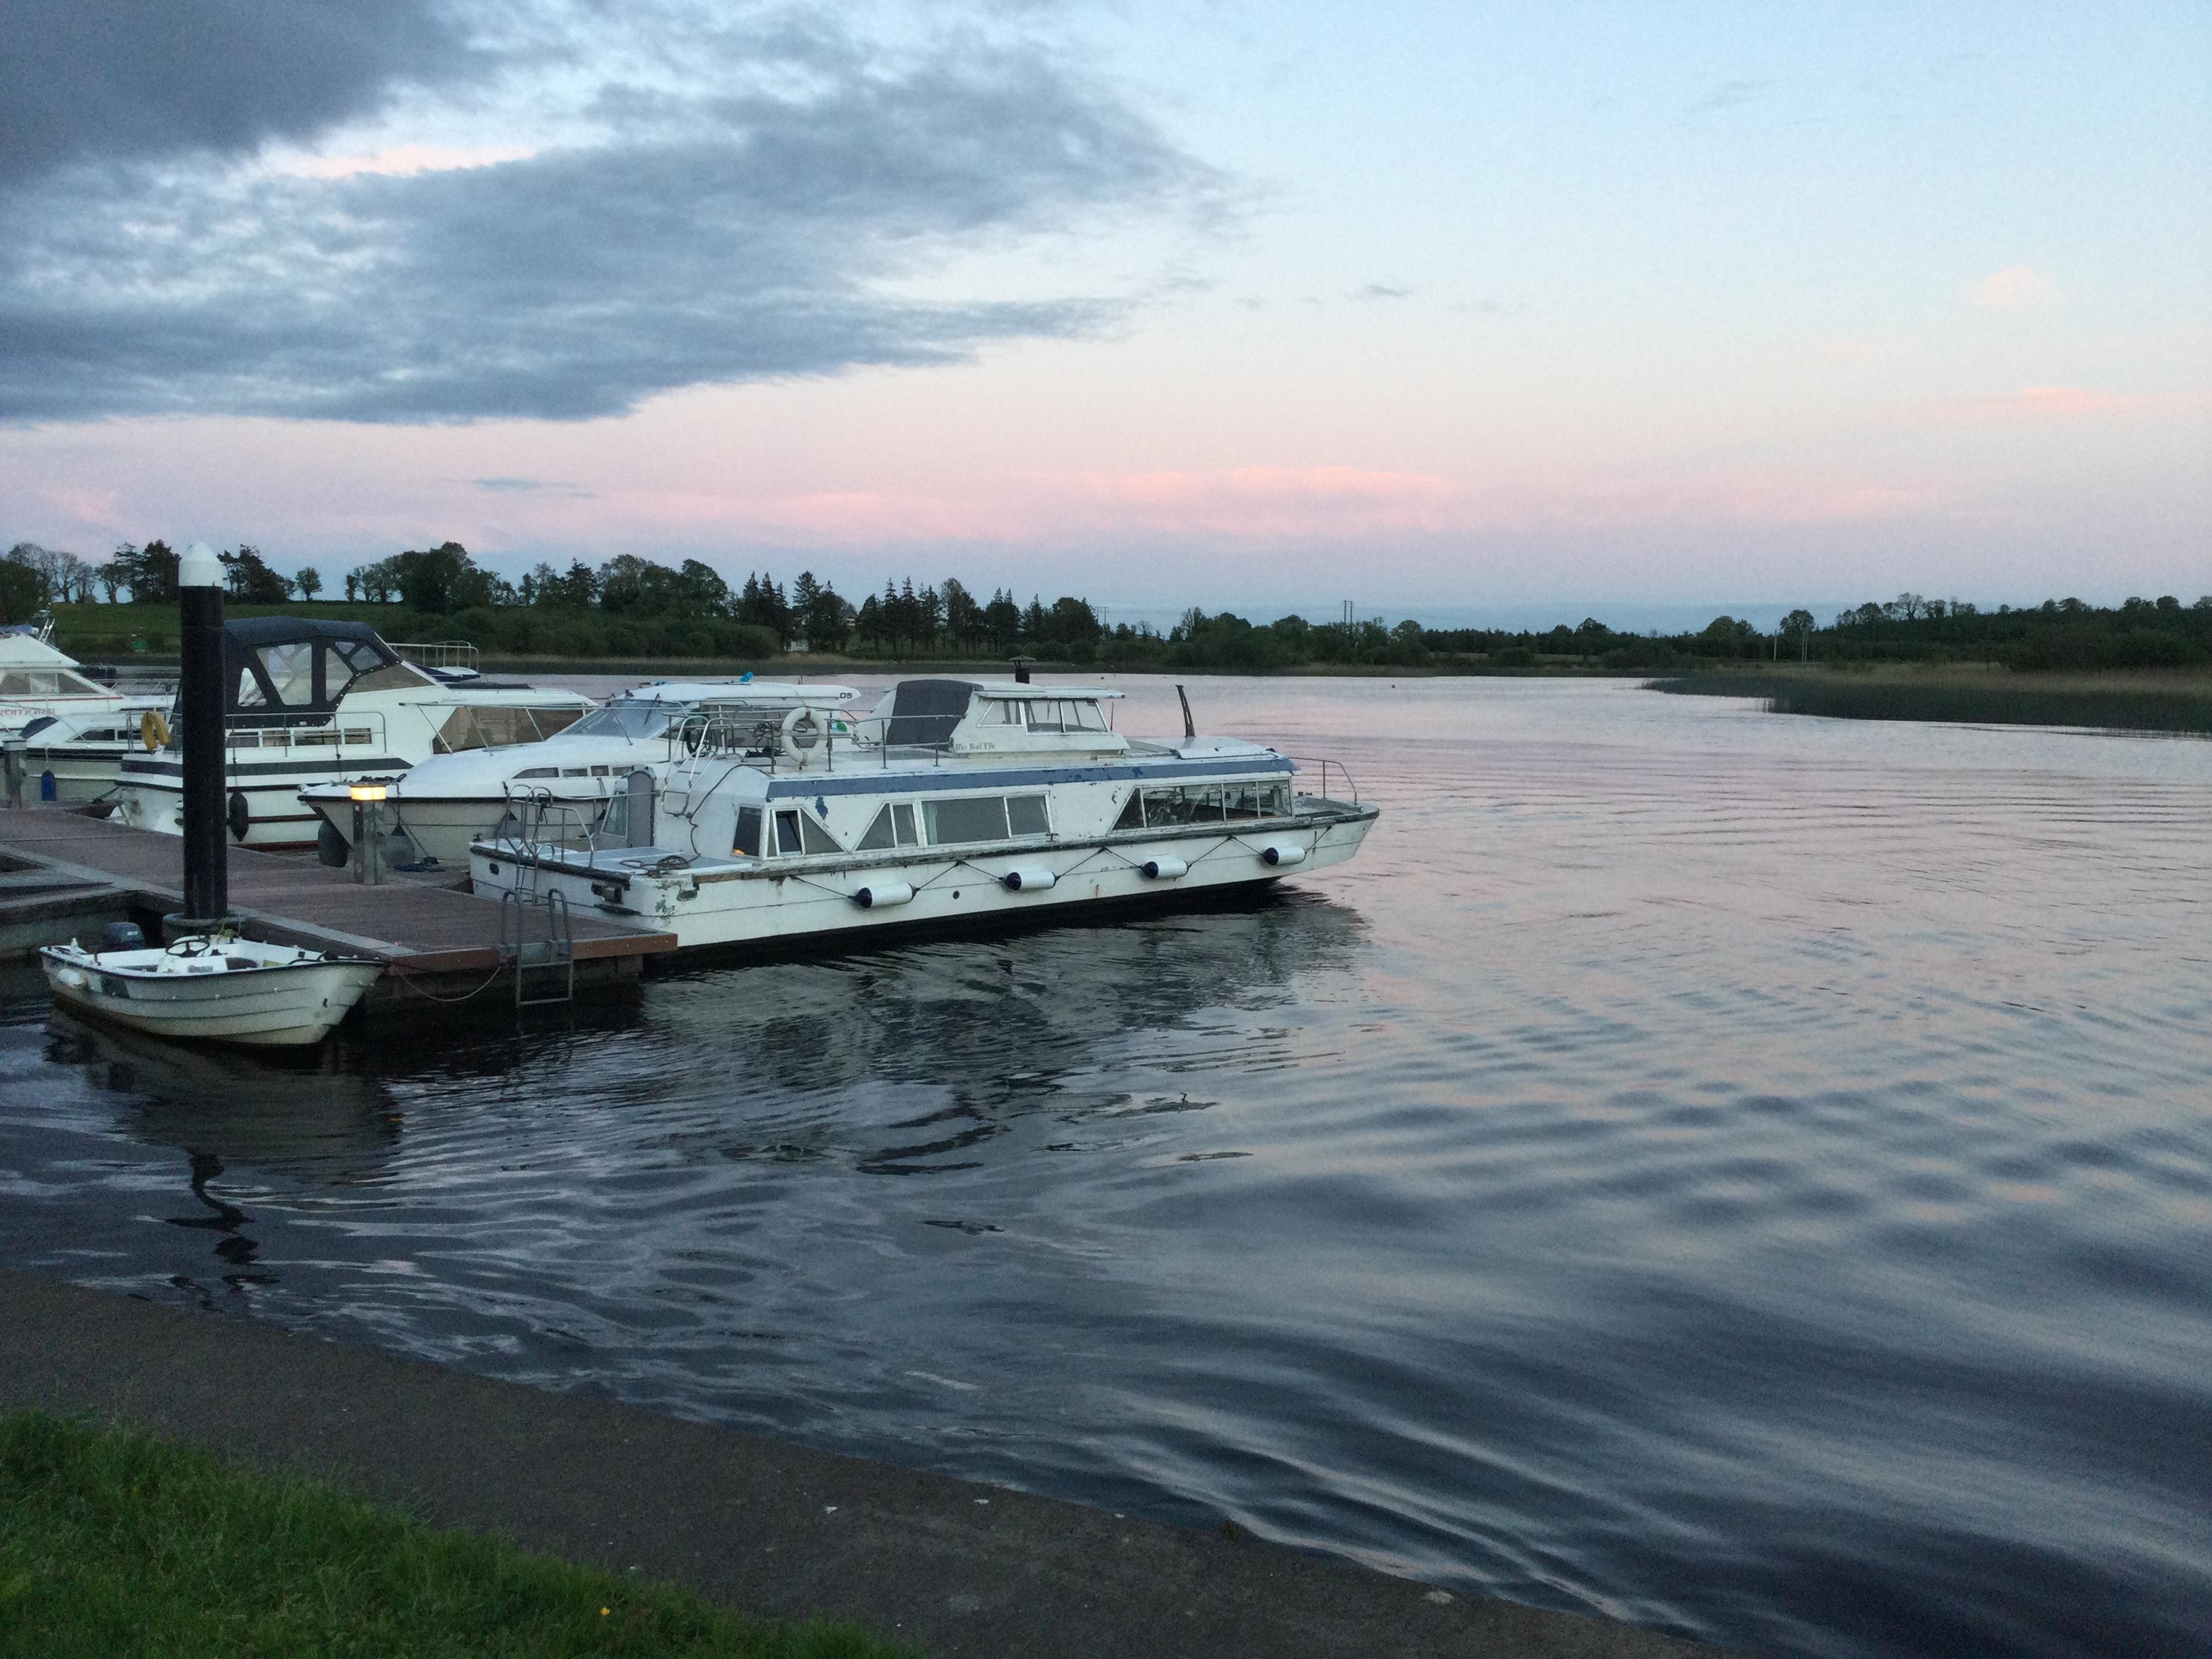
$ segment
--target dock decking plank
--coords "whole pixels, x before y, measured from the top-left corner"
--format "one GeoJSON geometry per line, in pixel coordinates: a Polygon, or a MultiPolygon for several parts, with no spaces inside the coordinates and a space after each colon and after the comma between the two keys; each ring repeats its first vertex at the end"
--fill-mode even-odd
{"type": "MultiPolygon", "coordinates": [[[[348,872],[298,857],[233,847],[228,855],[233,911],[256,921],[272,939],[374,957],[401,973],[435,974],[490,969],[499,964],[500,908],[494,901],[422,882],[402,878],[375,887],[357,884],[348,872]]],[[[46,866],[60,873],[130,890],[159,904],[182,902],[180,840],[51,807],[0,810],[0,854],[46,866]]],[[[642,957],[675,950],[675,935],[628,926],[601,917],[576,914],[570,920],[577,961],[642,957]]]]}

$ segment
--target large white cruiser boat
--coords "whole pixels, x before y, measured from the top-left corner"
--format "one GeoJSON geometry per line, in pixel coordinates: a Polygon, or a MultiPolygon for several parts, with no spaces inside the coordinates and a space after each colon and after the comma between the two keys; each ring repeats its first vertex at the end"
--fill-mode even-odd
{"type": "Polygon", "coordinates": [[[45,798],[74,802],[93,799],[113,786],[120,758],[144,714],[166,710],[171,696],[168,692],[125,694],[82,673],[80,663],[52,645],[52,620],[43,613],[33,623],[0,629],[0,741],[21,740],[25,745],[27,775],[38,780],[38,792],[45,798]]]}
{"type": "MultiPolygon", "coordinates": [[[[312,847],[322,819],[299,800],[300,791],[326,782],[395,776],[433,755],[537,742],[560,732],[592,710],[595,703],[581,694],[477,680],[451,684],[402,658],[366,624],[278,617],[237,620],[225,625],[226,746],[229,828],[238,843],[263,848],[312,847]]],[[[149,724],[143,749],[123,758],[115,797],[118,819],[138,828],[179,834],[182,793],[182,757],[176,733],[165,720],[149,724]]]]}
{"type": "Polygon", "coordinates": [[[529,900],[557,893],[571,910],[638,918],[675,934],[683,947],[810,940],[902,924],[965,924],[1068,910],[1094,903],[1211,893],[1340,863],[1357,851],[1378,811],[1357,801],[1294,793],[1295,761],[1249,741],[1188,735],[1180,742],[1134,742],[1110,729],[1103,702],[1121,694],[1091,689],[920,678],[900,683],[842,741],[825,720],[796,709],[781,731],[773,759],[702,751],[652,788],[647,777],[596,830],[525,811],[510,832],[471,848],[471,872],[477,891],[529,900]]]}
{"type": "MultiPolygon", "coordinates": [[[[630,775],[642,769],[661,777],[704,748],[711,754],[773,755],[785,720],[799,708],[820,711],[834,729],[842,722],[836,711],[858,694],[851,687],[743,681],[658,682],[623,693],[549,739],[538,743],[433,755],[388,785],[386,822],[410,842],[419,858],[465,868],[471,842],[491,836],[520,799],[556,812],[562,824],[596,830],[612,800],[627,795],[630,775]]],[[[349,786],[336,782],[302,789],[299,798],[325,820],[320,840],[329,862],[341,863],[354,826],[349,786]]]]}

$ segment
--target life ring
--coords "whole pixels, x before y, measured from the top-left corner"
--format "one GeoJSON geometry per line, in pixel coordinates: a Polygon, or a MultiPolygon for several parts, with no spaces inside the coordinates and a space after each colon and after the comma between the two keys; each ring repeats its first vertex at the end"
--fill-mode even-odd
{"type": "Polygon", "coordinates": [[[790,710],[783,719],[779,732],[779,746],[782,754],[803,769],[826,740],[827,732],[824,721],[812,708],[802,706],[790,710]]]}
{"type": "Polygon", "coordinates": [[[171,729],[166,717],[157,710],[148,710],[143,714],[139,724],[139,732],[145,748],[150,753],[167,744],[171,738],[171,729]]]}

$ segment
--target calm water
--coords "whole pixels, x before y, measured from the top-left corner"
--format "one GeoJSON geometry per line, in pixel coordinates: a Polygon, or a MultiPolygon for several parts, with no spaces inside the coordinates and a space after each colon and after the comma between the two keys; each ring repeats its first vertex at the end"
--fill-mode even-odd
{"type": "MultiPolygon", "coordinates": [[[[1200,1525],[1230,1517],[1264,1535],[1442,1583],[1789,1654],[2205,1651],[2212,1552],[2212,743],[1804,720],[1607,684],[1206,680],[1193,687],[1203,725],[1343,759],[1385,815],[1355,863],[1243,908],[658,978],[632,1006],[510,1033],[341,1046],[307,1069],[143,1048],[52,1020],[35,976],[9,979],[0,1006],[0,1245],[15,1265],[490,1372],[1200,1525]]],[[[1173,728],[1171,688],[1134,681],[1125,729],[1173,728]]]]}

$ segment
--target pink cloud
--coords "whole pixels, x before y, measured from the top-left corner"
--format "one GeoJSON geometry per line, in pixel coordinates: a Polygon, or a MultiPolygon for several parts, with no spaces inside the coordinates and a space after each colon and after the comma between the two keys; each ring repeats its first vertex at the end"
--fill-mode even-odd
{"type": "Polygon", "coordinates": [[[1622,528],[1656,524],[1820,524],[1887,518],[1941,504],[1948,492],[1925,483],[1759,476],[1525,476],[1495,481],[1460,481],[1432,474],[1324,466],[1304,469],[1253,467],[1212,471],[1079,476],[1063,507],[1091,531],[1138,529],[1164,534],[1194,534],[1262,544],[1374,532],[1454,533],[1558,528],[1622,528]]]}
{"type": "Polygon", "coordinates": [[[2029,422],[2105,420],[2204,409],[2207,401],[2202,395],[2113,393],[2067,386],[2035,386],[2007,394],[1941,402],[1925,406],[1923,418],[1942,425],[1985,426],[2029,422]]]}
{"type": "Polygon", "coordinates": [[[2053,295],[2053,286],[2048,278],[2028,266],[2015,264],[1993,273],[1974,287],[1971,295],[1973,305],[1989,308],[2023,308],[2045,304],[2053,295]]]}
{"type": "Polygon", "coordinates": [[[532,157],[538,152],[530,146],[441,147],[408,143],[371,153],[322,156],[307,155],[282,159],[274,163],[276,172],[300,177],[333,179],[364,174],[407,175],[481,167],[532,157]]]}

